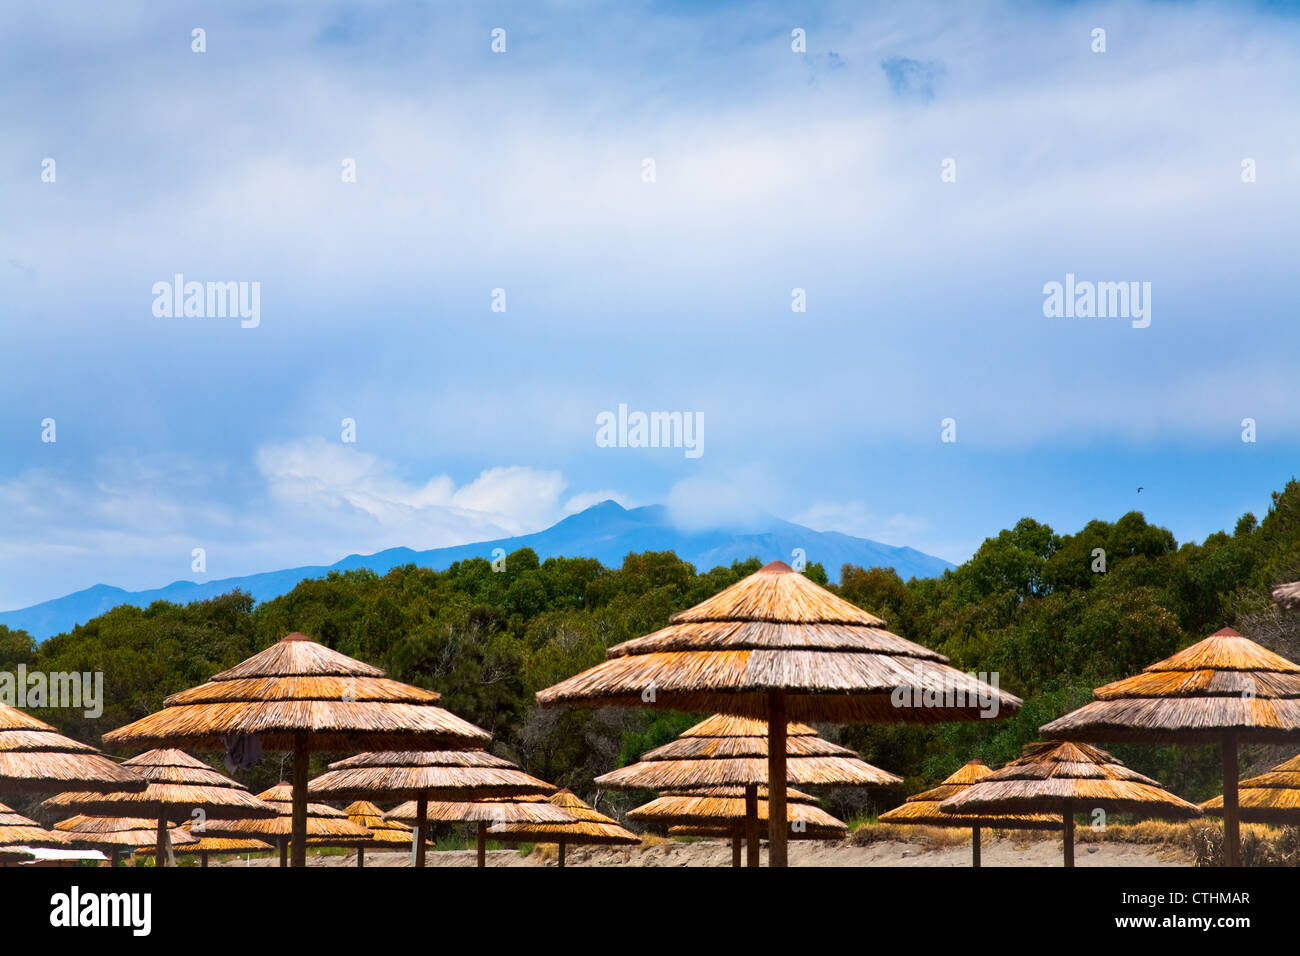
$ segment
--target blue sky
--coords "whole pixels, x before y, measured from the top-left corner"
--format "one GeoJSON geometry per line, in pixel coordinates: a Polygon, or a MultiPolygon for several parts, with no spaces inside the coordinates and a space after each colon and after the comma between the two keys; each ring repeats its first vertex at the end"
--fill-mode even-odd
{"type": "Polygon", "coordinates": [[[398,545],[425,548],[532,530],[607,496],[631,505],[667,501],[682,522],[727,522],[758,511],[964,560],[982,539],[1028,513],[1065,531],[1136,508],[1189,541],[1263,510],[1300,461],[1295,251],[1300,247],[1300,21],[1289,6],[1236,4],[302,3],[7,5],[0,16],[0,609],[23,606],[99,582],[139,589],[191,577],[191,549],[205,548],[209,578],[336,559],[398,545]],[[704,455],[690,460],[679,449],[597,448],[594,417],[618,407],[703,413],[704,455]],[[1086,280],[1151,282],[1151,323],[1043,316],[1043,286],[1070,273],[1086,280]],[[179,272],[191,280],[260,282],[261,322],[154,316],[152,285],[179,272]],[[341,442],[341,419],[357,421],[357,442],[341,442]],[[942,419],[956,419],[957,442],[941,442],[942,419]],[[207,53],[191,52],[193,28],[206,30],[207,53]],[[807,53],[791,52],[793,29],[806,30],[807,53]],[[807,312],[791,312],[793,288],[806,290],[807,312]],[[57,442],[41,442],[43,418],[56,420],[57,442]],[[1245,417],[1257,421],[1257,442],[1240,441],[1245,417]],[[506,29],[506,53],[489,49],[495,27],[506,29]],[[56,160],[56,182],[41,182],[43,159],[56,160]],[[343,160],[356,160],[357,182],[342,183],[343,160]],[[495,288],[506,289],[507,311],[490,310],[495,288]],[[1106,53],[1091,51],[1096,27],[1106,29],[1106,53]]]}

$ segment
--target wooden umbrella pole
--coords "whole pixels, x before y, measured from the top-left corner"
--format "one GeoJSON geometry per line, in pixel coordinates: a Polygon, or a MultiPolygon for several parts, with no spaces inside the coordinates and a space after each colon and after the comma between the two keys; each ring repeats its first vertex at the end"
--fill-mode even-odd
{"type": "Polygon", "coordinates": [[[364,868],[365,851],[365,847],[358,847],[358,862],[357,864],[358,868],[364,868]]]}
{"type": "Polygon", "coordinates": [[[981,864],[981,829],[979,825],[972,827],[972,868],[980,868],[981,864]]]}
{"type": "Polygon", "coordinates": [[[1070,801],[1066,801],[1063,812],[1063,833],[1064,855],[1064,866],[1068,868],[1074,868],[1074,811],[1070,801]]]}
{"type": "Polygon", "coordinates": [[[786,806],[787,774],[786,735],[787,729],[786,706],[783,691],[771,691],[769,695],[768,718],[768,765],[769,867],[784,867],[788,866],[787,853],[787,810],[786,806]]]}
{"type": "Polygon", "coordinates": [[[157,826],[156,853],[155,860],[158,867],[167,867],[167,856],[166,852],[167,840],[167,824],[165,819],[160,816],[157,826]]]}
{"type": "Polygon", "coordinates": [[[561,837],[558,842],[558,867],[565,867],[565,840],[561,837]]]}
{"type": "Polygon", "coordinates": [[[487,825],[485,821],[479,821],[477,827],[477,866],[481,868],[485,867],[486,845],[486,835],[487,825]]]}
{"type": "Polygon", "coordinates": [[[427,794],[422,793],[417,800],[416,829],[417,835],[415,867],[423,868],[426,862],[427,834],[427,811],[428,799],[427,794]]]}
{"type": "Polygon", "coordinates": [[[205,852],[200,853],[200,868],[207,868],[208,864],[208,854],[205,852]]]}
{"type": "Polygon", "coordinates": [[[118,867],[119,854],[121,852],[115,848],[111,850],[110,867],[118,867]]]}
{"type": "Polygon", "coordinates": [[[1240,867],[1240,840],[1238,780],[1239,773],[1236,735],[1232,733],[1224,733],[1222,743],[1223,809],[1225,856],[1225,867],[1240,867]]]}
{"type": "Polygon", "coordinates": [[[280,854],[280,868],[286,868],[288,861],[288,842],[286,837],[281,836],[278,839],[280,854]]]}
{"type": "Polygon", "coordinates": [[[296,868],[306,867],[306,830],[309,762],[306,731],[295,731],[293,784],[291,865],[296,868]]]}
{"type": "Polygon", "coordinates": [[[732,842],[732,864],[733,868],[739,868],[741,865],[741,845],[743,840],[741,828],[737,827],[733,829],[731,844],[732,842]]]}
{"type": "Polygon", "coordinates": [[[757,809],[757,784],[750,784],[745,787],[745,812],[746,848],[747,866],[756,867],[760,865],[760,830],[757,809]]]}

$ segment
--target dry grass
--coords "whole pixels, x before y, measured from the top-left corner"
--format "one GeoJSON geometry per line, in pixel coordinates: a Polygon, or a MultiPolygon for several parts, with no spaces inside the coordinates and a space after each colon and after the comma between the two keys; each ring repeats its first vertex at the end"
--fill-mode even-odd
{"type": "MultiPolygon", "coordinates": [[[[675,710],[716,711],[765,720],[774,691],[783,697],[788,719],[839,722],[936,722],[977,718],[993,688],[948,666],[944,656],[883,629],[884,621],[852,605],[777,561],[692,608],[673,616],[668,628],[611,648],[606,661],[537,694],[542,706],[644,706],[643,693],[653,687],[655,706],[675,710]],[[935,700],[932,706],[896,707],[890,697],[897,687],[923,687],[962,692],[962,699],[935,700]]],[[[999,706],[1005,715],[1019,711],[1021,700],[999,691],[999,706]]]]}
{"type": "Polygon", "coordinates": [[[970,830],[920,825],[905,825],[885,823],[862,823],[854,828],[847,839],[850,846],[864,846],[884,842],[897,842],[918,844],[928,849],[943,849],[969,844],[971,837],[970,830]]]}
{"type": "Polygon", "coordinates": [[[1226,730],[1234,732],[1241,742],[1278,742],[1300,738],[1300,667],[1230,628],[1225,628],[1165,660],[1150,665],[1139,674],[1095,689],[1093,702],[1040,728],[1045,736],[1056,739],[1191,743],[1218,742],[1226,730]]]}

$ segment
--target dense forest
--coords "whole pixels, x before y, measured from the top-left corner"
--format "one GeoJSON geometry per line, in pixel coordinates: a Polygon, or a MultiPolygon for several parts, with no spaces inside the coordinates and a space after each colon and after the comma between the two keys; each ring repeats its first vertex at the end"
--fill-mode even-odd
{"type": "MultiPolygon", "coordinates": [[[[700,572],[671,553],[629,554],[617,570],[588,559],[539,559],[528,549],[509,554],[500,572],[484,559],[461,562],[442,573],[407,565],[387,573],[349,572],[301,582],[291,593],[259,605],[242,592],[184,606],[158,602],[145,609],[123,606],[37,645],[27,633],[0,628],[0,670],[103,671],[105,705],[95,721],[68,710],[32,711],[72,736],[99,745],[99,734],[159,709],[166,695],[200,683],[295,630],[381,667],[397,679],[440,691],[445,706],[494,734],[493,748],[543,778],[592,797],[592,778],[669,739],[703,716],[616,708],[593,711],[542,711],[534,704],[534,692],[603,659],[606,647],[664,626],[668,618],[758,569],[758,559],[700,572]]],[[[888,620],[891,630],[946,653],[961,670],[998,672],[1002,687],[1026,699],[1024,711],[1010,720],[921,728],[897,726],[825,727],[822,732],[907,780],[897,793],[827,794],[832,809],[852,817],[883,809],[976,756],[995,766],[1017,755],[1039,725],[1089,700],[1092,687],[1125,676],[1229,624],[1291,659],[1300,659],[1300,614],[1282,614],[1269,601],[1270,586],[1300,577],[1300,483],[1293,481],[1277,494],[1262,521],[1246,513],[1231,530],[1185,545],[1135,512],[1064,535],[1029,517],[987,539],[969,561],[938,579],[902,581],[893,571],[845,566],[833,591],[888,620]]],[[[1215,748],[1113,747],[1124,761],[1197,801],[1218,792],[1215,748]]],[[[241,778],[256,790],[275,781],[285,768],[279,755],[270,755],[241,778]]],[[[1276,762],[1291,753],[1247,748],[1242,755],[1244,773],[1276,762]]],[[[637,795],[607,794],[600,800],[607,811],[628,807],[637,795]]],[[[825,569],[812,563],[805,573],[826,585],[825,569]]]]}

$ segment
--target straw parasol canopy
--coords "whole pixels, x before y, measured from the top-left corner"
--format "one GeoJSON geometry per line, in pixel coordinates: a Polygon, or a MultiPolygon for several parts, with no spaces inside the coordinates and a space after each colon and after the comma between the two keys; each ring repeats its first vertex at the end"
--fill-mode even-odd
{"type": "MultiPolygon", "coordinates": [[[[597,786],[606,789],[648,789],[664,791],[694,788],[739,785],[750,807],[745,823],[749,866],[759,866],[759,840],[760,818],[757,812],[757,789],[768,781],[768,725],[763,720],[719,714],[700,722],[669,743],[644,754],[641,761],[594,779],[597,786]]],[[[850,750],[823,739],[808,725],[791,721],[786,732],[786,779],[789,783],[828,786],[886,786],[903,783],[901,778],[864,762],[850,750]]]]}
{"type": "Polygon", "coordinates": [[[1198,744],[1217,743],[1221,746],[1225,804],[1224,821],[1227,866],[1238,865],[1240,857],[1239,818],[1237,792],[1239,742],[1300,742],[1300,667],[1230,628],[1226,628],[1135,675],[1094,690],[1094,701],[1039,728],[1050,739],[1198,744]]]}
{"type": "MultiPolygon", "coordinates": [[[[67,834],[72,845],[88,847],[110,853],[112,865],[116,866],[118,855],[123,850],[131,851],[140,847],[157,847],[157,820],[141,818],[95,816],[79,814],[54,824],[54,831],[67,834]]],[[[167,840],[173,846],[187,845],[197,841],[195,837],[178,827],[170,826],[167,840]]]]}
{"type": "Polygon", "coordinates": [[[971,785],[992,775],[993,771],[978,759],[972,759],[934,788],[909,796],[903,804],[879,816],[878,820],[883,823],[968,828],[972,829],[972,866],[981,866],[981,832],[982,828],[1037,830],[1060,830],[1063,825],[1059,818],[1046,814],[974,813],[946,813],[939,809],[940,803],[968,789],[971,785]]]}
{"type": "Polygon", "coordinates": [[[102,792],[142,790],[146,784],[129,770],[124,770],[94,748],[59,734],[53,727],[11,706],[0,704],[0,792],[58,792],[72,788],[102,792]]]}
{"type": "MultiPolygon", "coordinates": [[[[208,820],[203,833],[211,835],[268,839],[279,846],[281,853],[281,866],[286,865],[288,840],[294,833],[294,792],[290,783],[283,782],[257,795],[258,799],[272,806],[277,815],[270,818],[252,818],[240,820],[208,820]]],[[[350,820],[345,812],[324,804],[308,803],[306,809],[306,831],[309,845],[317,847],[357,847],[373,845],[373,839],[370,830],[350,820]]]]}
{"type": "Polygon", "coordinates": [[[69,839],[64,833],[48,830],[29,818],[23,816],[4,804],[0,804],[0,848],[37,847],[59,849],[70,845],[69,839]]]}
{"type": "MultiPolygon", "coordinates": [[[[1238,788],[1240,818],[1246,822],[1293,826],[1300,823],[1300,755],[1278,765],[1261,775],[1241,780],[1238,788]]],[[[1202,811],[1213,816],[1222,816],[1224,811],[1224,797],[1217,796],[1201,804],[1202,811]]]]}
{"type": "Polygon", "coordinates": [[[849,723],[882,722],[932,723],[1001,716],[1019,711],[1021,700],[950,666],[943,655],[886,631],[884,620],[840,598],[778,560],[692,608],[674,615],[667,628],[610,648],[607,660],[536,695],[543,706],[647,706],[675,710],[731,713],[769,721],[768,785],[771,789],[770,861],[773,866],[786,866],[786,724],[791,720],[849,723]]]}
{"type": "Polygon", "coordinates": [[[54,811],[73,811],[91,815],[155,819],[157,823],[156,855],[160,866],[165,866],[167,858],[165,852],[166,823],[178,824],[196,818],[205,819],[210,814],[224,819],[263,818],[275,816],[276,810],[253,796],[240,784],[180,750],[164,749],[147,752],[123,762],[122,766],[129,768],[148,783],[144,791],[115,794],[100,794],[72,791],[62,793],[44,801],[43,808],[54,811]]]}
{"type": "MultiPolygon", "coordinates": [[[[413,845],[413,835],[412,828],[394,820],[387,819],[379,807],[368,801],[358,800],[346,807],[345,812],[350,821],[366,828],[372,834],[372,847],[376,849],[399,847],[404,849],[413,845]]],[[[358,847],[357,862],[358,868],[364,868],[366,846],[358,847]]]]}
{"type": "Polygon", "coordinates": [[[619,825],[611,818],[597,811],[566,788],[549,798],[550,803],[566,811],[576,819],[561,823],[509,823],[494,825],[486,832],[490,835],[506,842],[545,843],[557,843],[559,849],[558,866],[565,866],[565,850],[567,845],[639,845],[640,838],[619,825]]]}
{"type": "MultiPolygon", "coordinates": [[[[666,792],[655,799],[628,812],[628,819],[638,822],[673,827],[694,827],[703,829],[703,835],[720,835],[732,838],[733,866],[740,866],[740,842],[744,837],[747,821],[751,815],[760,823],[769,821],[769,808],[766,787],[758,787],[756,805],[751,807],[746,798],[746,787],[725,786],[666,792]]],[[[842,839],[848,832],[847,825],[822,809],[813,796],[788,788],[789,839],[842,839]]],[[[757,842],[750,845],[757,850],[757,842]]]]}
{"type": "MultiPolygon", "coordinates": [[[[431,801],[426,805],[425,822],[460,823],[475,823],[477,832],[477,867],[486,866],[486,846],[487,828],[494,824],[521,823],[574,823],[577,817],[538,794],[520,796],[489,798],[473,801],[431,801]]],[[[420,817],[417,801],[408,801],[388,813],[386,819],[414,821],[420,817]]]]}
{"type": "Polygon", "coordinates": [[[1074,813],[1102,811],[1172,819],[1184,819],[1201,815],[1201,809],[1164,789],[1157,781],[1131,770],[1107,752],[1083,743],[1053,741],[1029,744],[1021,757],[938,803],[941,812],[956,813],[1030,814],[1051,813],[1060,815],[1064,834],[1064,860],[1067,867],[1074,866],[1074,813]]]}
{"type": "Polygon", "coordinates": [[[526,773],[508,760],[479,749],[452,751],[365,753],[330,764],[329,771],[310,781],[308,790],[311,795],[331,799],[376,795],[395,800],[415,800],[416,866],[424,866],[425,859],[426,821],[419,816],[430,800],[469,801],[489,797],[510,797],[554,793],[555,786],[526,773]]]}
{"type": "Polygon", "coordinates": [[[383,671],[326,647],[296,632],[238,665],[214,676],[208,683],[167,697],[162,710],[104,735],[105,742],[113,746],[165,747],[182,745],[200,749],[223,750],[250,736],[268,750],[293,751],[295,820],[293,839],[293,866],[305,866],[305,828],[309,754],[314,751],[365,748],[372,750],[447,749],[484,746],[490,735],[435,704],[439,694],[385,678],[383,671]]]}
{"type": "Polygon", "coordinates": [[[1273,590],[1272,595],[1276,603],[1285,610],[1294,610],[1300,607],[1300,581],[1279,586],[1273,590]]]}

